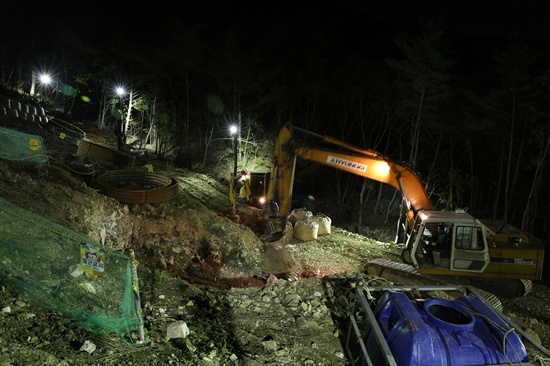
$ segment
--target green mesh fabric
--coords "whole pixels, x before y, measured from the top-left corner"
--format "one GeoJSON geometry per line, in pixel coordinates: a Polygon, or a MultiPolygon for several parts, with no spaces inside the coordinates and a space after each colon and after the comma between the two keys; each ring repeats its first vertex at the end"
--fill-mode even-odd
{"type": "Polygon", "coordinates": [[[47,308],[74,319],[76,325],[83,326],[96,333],[113,332],[123,337],[138,329],[139,325],[136,309],[132,284],[132,270],[130,258],[125,254],[96,242],[85,236],[56,224],[0,198],[0,226],[2,230],[0,237],[0,283],[29,300],[47,308]],[[81,252],[82,243],[100,249],[104,254],[104,275],[98,276],[81,271],[84,267],[82,263],[81,252]]]}
{"type": "Polygon", "coordinates": [[[42,137],[37,135],[31,135],[23,133],[0,127],[0,159],[22,162],[33,164],[39,164],[48,162],[48,159],[45,150],[42,137]]]}

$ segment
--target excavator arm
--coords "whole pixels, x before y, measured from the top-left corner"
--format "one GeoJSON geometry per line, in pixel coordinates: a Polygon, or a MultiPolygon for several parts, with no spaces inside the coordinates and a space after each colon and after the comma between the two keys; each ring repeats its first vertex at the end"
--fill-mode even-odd
{"type": "Polygon", "coordinates": [[[408,211],[408,217],[411,224],[415,213],[420,210],[431,210],[432,206],[418,176],[409,168],[394,162],[376,151],[362,149],[327,136],[322,136],[286,123],[280,131],[278,137],[274,151],[270,185],[267,196],[268,200],[276,199],[279,205],[279,217],[283,218],[288,215],[292,199],[292,191],[297,157],[322,164],[366,178],[391,185],[402,193],[403,199],[408,211]],[[294,135],[296,131],[317,138],[321,141],[339,147],[339,150],[333,150],[313,147],[298,143],[294,135]]]}

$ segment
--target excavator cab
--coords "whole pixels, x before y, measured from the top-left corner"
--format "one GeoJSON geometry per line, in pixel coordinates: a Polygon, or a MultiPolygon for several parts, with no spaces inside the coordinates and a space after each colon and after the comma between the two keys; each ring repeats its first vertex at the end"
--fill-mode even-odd
{"type": "Polygon", "coordinates": [[[248,199],[249,204],[256,207],[261,209],[266,207],[268,203],[266,199],[270,177],[270,172],[250,172],[249,177],[250,195],[248,199]]]}
{"type": "Polygon", "coordinates": [[[230,181],[230,200],[232,204],[246,204],[261,209],[265,208],[267,204],[266,198],[268,186],[270,179],[270,172],[251,172],[249,173],[243,170],[235,176],[232,174],[230,181]]]}
{"type": "Polygon", "coordinates": [[[427,211],[420,210],[416,217],[402,254],[403,261],[414,266],[418,273],[429,275],[445,275],[469,277],[485,288],[491,288],[506,297],[522,296],[531,291],[531,280],[541,280],[544,257],[544,244],[539,240],[528,236],[521,231],[508,225],[493,225],[491,221],[475,219],[466,212],[427,211]],[[439,222],[443,223],[447,231],[449,250],[432,246],[435,231],[439,222]]]}
{"type": "Polygon", "coordinates": [[[474,275],[484,272],[490,260],[485,232],[482,226],[469,213],[462,213],[439,211],[421,211],[417,216],[411,234],[408,238],[405,251],[409,251],[408,262],[416,267],[418,272],[428,274],[449,274],[474,275]]]}

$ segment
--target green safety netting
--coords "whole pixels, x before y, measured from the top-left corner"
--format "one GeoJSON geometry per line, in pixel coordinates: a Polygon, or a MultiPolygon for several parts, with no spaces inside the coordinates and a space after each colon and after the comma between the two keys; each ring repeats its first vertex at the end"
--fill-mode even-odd
{"type": "Polygon", "coordinates": [[[135,267],[128,256],[118,251],[98,243],[83,235],[61,226],[0,198],[0,225],[2,232],[0,239],[0,283],[29,300],[47,308],[74,319],[76,325],[85,327],[95,333],[114,332],[123,338],[139,328],[140,324],[136,308],[136,289],[135,267]]]}
{"type": "Polygon", "coordinates": [[[22,162],[33,164],[39,164],[48,162],[48,158],[46,154],[42,137],[37,135],[31,135],[0,127],[0,159],[22,162]]]}

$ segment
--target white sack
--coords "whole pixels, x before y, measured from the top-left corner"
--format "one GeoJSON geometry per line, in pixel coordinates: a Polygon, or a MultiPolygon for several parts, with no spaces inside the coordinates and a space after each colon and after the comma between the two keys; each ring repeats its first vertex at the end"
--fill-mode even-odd
{"type": "Polygon", "coordinates": [[[299,221],[304,221],[311,220],[313,216],[312,212],[304,208],[300,208],[298,209],[294,209],[289,216],[289,221],[293,224],[294,224],[299,221]]]}
{"type": "Polygon", "coordinates": [[[294,237],[303,241],[309,241],[317,239],[318,235],[319,225],[318,223],[310,220],[306,221],[299,221],[295,223],[294,230],[294,237]]]}
{"type": "Polygon", "coordinates": [[[331,218],[321,213],[319,213],[314,216],[313,215],[312,221],[316,222],[319,224],[319,228],[318,235],[324,235],[331,234],[331,218]]]}

